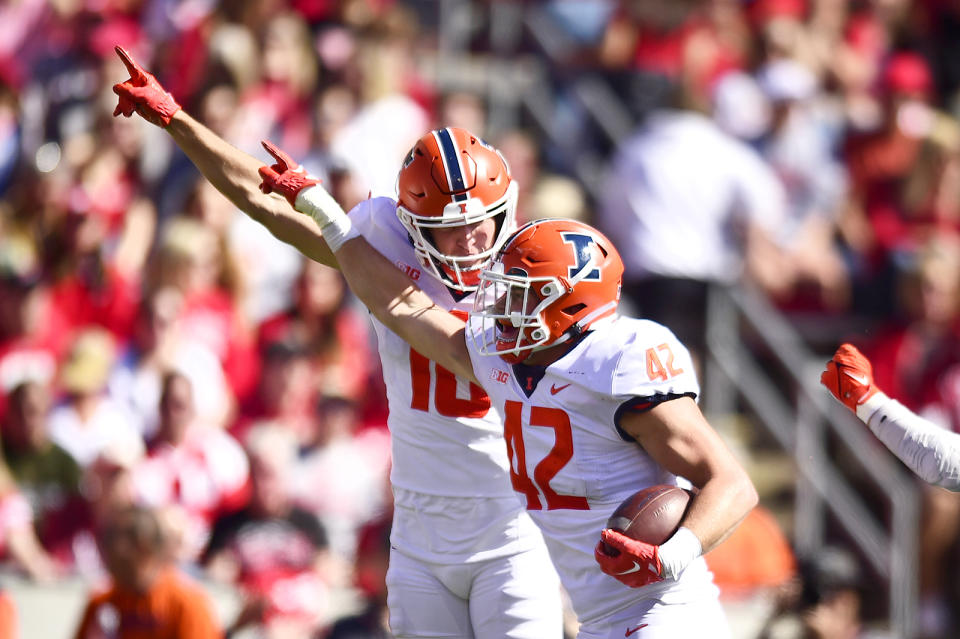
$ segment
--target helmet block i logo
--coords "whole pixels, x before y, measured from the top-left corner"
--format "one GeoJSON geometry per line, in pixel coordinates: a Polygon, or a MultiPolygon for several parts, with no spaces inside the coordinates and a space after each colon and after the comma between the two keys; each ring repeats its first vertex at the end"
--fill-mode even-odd
{"type": "MultiPolygon", "coordinates": [[[[595,249],[596,241],[592,236],[582,233],[568,232],[560,233],[564,243],[573,245],[576,264],[568,269],[568,277],[572,280],[585,268],[592,262],[595,249]]],[[[584,281],[600,281],[601,277],[601,273],[599,268],[594,268],[581,279],[584,281]]]]}

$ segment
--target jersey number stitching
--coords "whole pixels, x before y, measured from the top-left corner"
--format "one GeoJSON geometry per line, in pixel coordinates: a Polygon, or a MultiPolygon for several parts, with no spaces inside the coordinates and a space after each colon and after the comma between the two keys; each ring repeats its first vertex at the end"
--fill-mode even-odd
{"type": "Polygon", "coordinates": [[[658,345],[657,349],[651,348],[646,349],[646,368],[648,377],[651,381],[658,379],[666,382],[668,378],[684,373],[682,368],[674,369],[674,355],[668,343],[658,345]],[[666,362],[666,366],[662,363],[660,358],[657,353],[658,350],[665,354],[666,362]]]}
{"type": "MultiPolygon", "coordinates": [[[[492,403],[484,390],[475,384],[470,383],[470,399],[457,398],[457,378],[452,372],[433,362],[436,377],[434,387],[434,403],[437,413],[445,417],[458,418],[463,417],[482,418],[488,411],[492,403]]],[[[410,364],[412,393],[411,408],[429,413],[431,376],[430,369],[431,361],[411,347],[409,356],[410,364]]]]}
{"type": "Polygon", "coordinates": [[[565,509],[589,510],[587,498],[580,496],[559,494],[550,487],[550,482],[573,457],[573,444],[571,424],[567,412],[557,408],[533,406],[530,410],[530,427],[551,427],[555,433],[555,443],[549,453],[535,466],[533,480],[529,477],[526,466],[525,446],[523,441],[522,402],[507,400],[504,409],[504,433],[510,465],[510,479],[515,490],[527,496],[527,510],[543,510],[540,493],[545,497],[547,510],[565,509]]]}

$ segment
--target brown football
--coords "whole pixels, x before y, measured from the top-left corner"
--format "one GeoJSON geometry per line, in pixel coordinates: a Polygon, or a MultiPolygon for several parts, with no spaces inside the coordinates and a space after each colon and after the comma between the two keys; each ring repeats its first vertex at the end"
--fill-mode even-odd
{"type": "Polygon", "coordinates": [[[685,489],[671,485],[654,485],[635,493],[622,502],[608,519],[607,527],[621,532],[628,537],[654,545],[659,545],[665,542],[676,532],[689,504],[691,494],[685,489]]]}

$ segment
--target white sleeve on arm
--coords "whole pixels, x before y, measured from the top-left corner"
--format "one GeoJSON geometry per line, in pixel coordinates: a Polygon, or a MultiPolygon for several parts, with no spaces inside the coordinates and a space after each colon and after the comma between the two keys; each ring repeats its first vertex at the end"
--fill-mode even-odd
{"type": "Polygon", "coordinates": [[[858,408],[857,414],[869,427],[882,443],[924,481],[953,491],[960,491],[960,434],[947,430],[917,415],[897,401],[879,392],[858,408]]]}

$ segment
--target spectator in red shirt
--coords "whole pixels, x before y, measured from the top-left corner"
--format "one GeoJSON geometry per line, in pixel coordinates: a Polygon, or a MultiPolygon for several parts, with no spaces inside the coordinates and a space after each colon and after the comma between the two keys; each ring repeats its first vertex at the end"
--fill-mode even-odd
{"type": "Polygon", "coordinates": [[[317,392],[315,382],[315,375],[308,346],[295,336],[268,342],[262,353],[262,369],[256,395],[242,407],[240,418],[230,431],[239,441],[245,442],[247,434],[255,425],[272,424],[287,429],[302,443],[306,443],[313,437],[317,417],[315,411],[317,392]]]}
{"type": "Polygon", "coordinates": [[[70,190],[65,213],[54,236],[62,238],[63,246],[47,252],[54,261],[53,267],[54,279],[51,289],[52,300],[56,310],[70,327],[76,330],[91,324],[105,327],[120,341],[124,341],[130,336],[139,298],[138,282],[133,271],[125,271],[105,253],[110,237],[108,218],[104,212],[96,208],[90,196],[79,184],[70,190]]]}
{"type": "Polygon", "coordinates": [[[57,370],[58,360],[65,346],[64,341],[66,327],[62,324],[60,315],[54,311],[48,292],[48,287],[35,275],[31,276],[5,272],[0,278],[0,414],[2,414],[9,392],[24,381],[35,381],[46,384],[53,383],[57,370]]]}
{"type": "Polygon", "coordinates": [[[870,305],[870,310],[888,313],[894,303],[890,296],[895,254],[916,249],[918,238],[905,205],[905,184],[918,161],[936,115],[932,109],[933,93],[932,75],[926,62],[919,54],[903,52],[891,56],[881,75],[881,100],[882,118],[878,128],[865,133],[855,132],[845,141],[844,153],[850,176],[850,200],[839,226],[845,241],[855,251],[862,280],[867,289],[861,296],[862,304],[870,305]]]}
{"type": "Polygon", "coordinates": [[[318,394],[346,397],[356,401],[364,399],[372,367],[368,326],[367,320],[352,306],[343,277],[338,271],[312,260],[304,260],[296,283],[294,305],[289,309],[266,320],[259,328],[259,344],[262,352],[272,341],[290,338],[304,343],[315,371],[318,394]]]}
{"type": "Polygon", "coordinates": [[[133,468],[132,477],[138,501],[163,511],[168,521],[183,526],[171,540],[176,556],[182,560],[190,560],[196,557],[206,543],[211,525],[217,516],[237,510],[247,500],[249,469],[246,456],[238,443],[221,429],[196,419],[194,396],[190,381],[184,374],[169,372],[163,376],[157,432],[148,444],[146,457],[133,468]]]}
{"type": "Polygon", "coordinates": [[[326,533],[316,517],[294,505],[290,492],[291,470],[297,454],[297,443],[290,432],[275,426],[261,426],[252,430],[247,438],[253,488],[250,503],[241,510],[217,519],[202,560],[214,576],[237,583],[247,596],[247,608],[260,611],[260,618],[256,620],[268,637],[307,636],[324,622],[329,611],[328,560],[326,533]]]}
{"type": "Polygon", "coordinates": [[[242,399],[256,384],[256,353],[252,332],[242,316],[241,284],[237,279],[231,257],[214,231],[194,218],[177,217],[169,220],[163,229],[157,257],[152,274],[151,291],[169,286],[180,292],[183,298],[183,306],[179,319],[179,330],[183,339],[200,342],[214,352],[220,360],[234,395],[242,399]]]}

